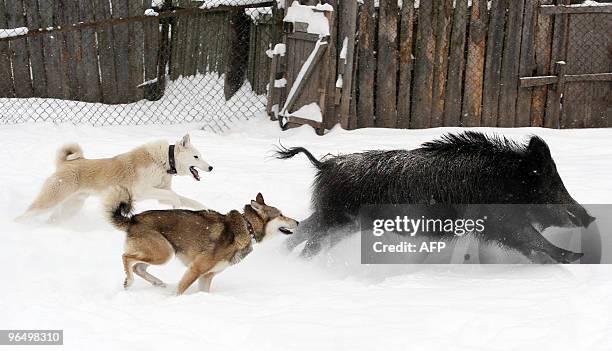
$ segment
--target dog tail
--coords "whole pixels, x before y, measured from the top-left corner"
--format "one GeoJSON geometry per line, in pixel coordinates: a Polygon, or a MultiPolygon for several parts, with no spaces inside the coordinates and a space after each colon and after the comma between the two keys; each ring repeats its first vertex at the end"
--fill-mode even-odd
{"type": "Polygon", "coordinates": [[[308,150],[302,147],[287,148],[280,146],[276,152],[276,157],[279,159],[289,159],[295,156],[300,153],[305,154],[312,164],[318,169],[322,168],[323,163],[312,155],[308,150]]]}
{"type": "Polygon", "coordinates": [[[63,146],[58,150],[56,158],[56,165],[59,167],[65,162],[74,160],[84,158],[83,152],[81,146],[76,143],[71,143],[63,146]]]}
{"type": "Polygon", "coordinates": [[[116,186],[108,193],[105,201],[109,220],[116,228],[121,230],[126,231],[133,222],[132,207],[132,198],[128,190],[122,186],[116,186]]]}

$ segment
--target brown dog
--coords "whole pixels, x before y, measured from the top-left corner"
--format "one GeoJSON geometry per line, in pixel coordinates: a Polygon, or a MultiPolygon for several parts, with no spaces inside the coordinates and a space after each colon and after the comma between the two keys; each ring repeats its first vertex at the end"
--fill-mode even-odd
{"type": "Polygon", "coordinates": [[[123,260],[126,276],[124,285],[127,289],[132,283],[134,273],[156,286],[166,286],[163,282],[146,271],[148,265],[159,265],[167,263],[174,253],[189,268],[178,285],[178,295],[183,294],[198,278],[201,290],[209,292],[212,278],[229,266],[239,262],[252,251],[252,242],[259,242],[278,233],[291,234],[298,224],[296,220],[286,217],[276,208],[266,205],[262,195],[258,194],[255,200],[244,207],[243,214],[234,209],[225,215],[211,210],[196,211],[184,210],[162,210],[148,211],[130,216],[131,202],[126,189],[122,188],[109,198],[110,204],[110,219],[114,226],[126,232],[127,236],[123,260]]]}

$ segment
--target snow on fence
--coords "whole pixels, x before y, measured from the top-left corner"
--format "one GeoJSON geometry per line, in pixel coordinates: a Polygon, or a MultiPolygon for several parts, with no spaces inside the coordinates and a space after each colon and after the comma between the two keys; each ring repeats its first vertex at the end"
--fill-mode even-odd
{"type": "MultiPolygon", "coordinates": [[[[2,123],[16,123],[14,111],[23,111],[25,105],[32,104],[31,110],[42,111],[44,115],[36,120],[53,120],[62,109],[61,101],[66,100],[114,105],[118,116],[124,115],[119,109],[130,110],[135,106],[154,109],[150,114],[165,115],[172,121],[193,120],[192,115],[213,110],[229,115],[235,113],[235,108],[223,106],[238,101],[242,104],[241,111],[248,110],[247,117],[264,108],[261,96],[266,93],[269,65],[266,53],[272,40],[273,27],[269,16],[271,1],[255,0],[170,1],[165,0],[69,0],[42,2],[27,0],[0,0],[0,115],[2,123]],[[181,90],[180,97],[199,96],[208,107],[200,111],[181,111],[194,103],[168,99],[181,90]],[[216,94],[201,94],[201,92],[219,88],[219,78],[222,82],[224,100],[216,94]],[[166,85],[172,82],[172,92],[166,95],[166,85]],[[11,98],[47,98],[27,101],[11,98]],[[146,104],[150,101],[164,100],[163,104],[146,104]],[[182,83],[186,76],[194,78],[182,83]],[[213,108],[208,105],[220,105],[213,108]]],[[[82,106],[81,113],[72,117],[75,122],[99,121],[93,105],[71,104],[68,110],[74,111],[73,106],[82,106]]],[[[110,123],[119,122],[115,118],[110,123]]]]}
{"type": "MultiPolygon", "coordinates": [[[[612,5],[604,1],[536,0],[437,0],[427,1],[405,0],[376,0],[351,1],[327,0],[335,11],[329,12],[331,25],[328,51],[318,64],[327,70],[325,78],[330,84],[321,84],[317,73],[311,84],[319,89],[302,88],[303,93],[296,97],[286,92],[294,88],[296,72],[312,51],[313,44],[305,44],[295,38],[306,38],[307,23],[291,23],[283,43],[287,45],[287,55],[276,55],[275,79],[288,78],[286,86],[276,88],[268,102],[268,112],[275,117],[284,112],[276,106],[284,106],[288,95],[299,101],[284,114],[289,118],[296,110],[317,102],[323,111],[323,126],[328,128],[339,122],[346,128],[378,127],[399,128],[422,128],[446,126],[480,126],[503,127],[542,126],[553,128],[606,127],[612,124],[612,58],[609,53],[612,46],[612,5]]],[[[284,8],[298,7],[294,1],[286,0],[284,8]]],[[[299,6],[308,5],[315,6],[317,1],[303,0],[299,6]]]]}

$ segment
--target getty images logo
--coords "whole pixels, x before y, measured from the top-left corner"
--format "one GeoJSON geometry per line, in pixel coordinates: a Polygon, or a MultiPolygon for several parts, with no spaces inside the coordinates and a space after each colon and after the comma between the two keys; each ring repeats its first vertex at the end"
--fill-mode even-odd
{"type": "Polygon", "coordinates": [[[468,233],[482,233],[485,229],[486,216],[482,218],[474,219],[469,218],[465,219],[442,219],[426,218],[424,215],[419,218],[412,218],[408,216],[398,216],[393,219],[373,219],[373,235],[378,237],[382,236],[386,233],[394,232],[403,235],[407,235],[414,237],[417,233],[421,234],[428,233],[441,233],[452,234],[460,237],[468,233]]]}

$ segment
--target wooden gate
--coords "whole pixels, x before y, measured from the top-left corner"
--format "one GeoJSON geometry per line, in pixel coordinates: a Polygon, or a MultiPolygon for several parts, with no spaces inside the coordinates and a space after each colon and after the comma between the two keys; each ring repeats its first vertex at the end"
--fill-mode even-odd
{"type": "MultiPolygon", "coordinates": [[[[580,5],[569,5],[569,0],[560,5],[543,5],[538,8],[540,15],[553,17],[554,25],[552,52],[552,62],[554,62],[554,75],[527,77],[521,78],[521,87],[523,91],[534,88],[546,93],[546,116],[544,126],[552,128],[596,128],[612,126],[612,4],[580,5]]],[[[542,95],[540,103],[545,99],[542,95]]]]}
{"type": "Polygon", "coordinates": [[[278,119],[280,124],[283,129],[305,124],[310,125],[320,133],[324,131],[324,120],[329,89],[328,82],[331,76],[328,67],[331,50],[329,51],[331,36],[328,30],[333,19],[330,14],[334,9],[330,6],[312,6],[295,4],[293,9],[301,13],[297,15],[291,13],[292,9],[287,9],[283,27],[282,42],[276,45],[269,53],[272,58],[268,100],[268,113],[274,118],[278,119]],[[318,16],[320,22],[327,23],[327,31],[324,27],[314,28],[308,23],[300,21],[299,15],[304,13],[308,13],[313,16],[318,16]],[[293,17],[296,20],[287,20],[293,17]]]}

